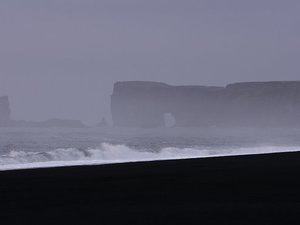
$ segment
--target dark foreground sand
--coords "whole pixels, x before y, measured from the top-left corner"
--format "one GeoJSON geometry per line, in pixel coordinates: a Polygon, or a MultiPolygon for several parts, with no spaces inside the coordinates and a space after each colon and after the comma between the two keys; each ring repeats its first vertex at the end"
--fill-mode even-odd
{"type": "Polygon", "coordinates": [[[148,162],[93,166],[85,166],[0,172],[0,224],[94,224],[182,224],[240,224],[300,224],[300,153],[279,153],[275,154],[201,159],[148,162]]]}

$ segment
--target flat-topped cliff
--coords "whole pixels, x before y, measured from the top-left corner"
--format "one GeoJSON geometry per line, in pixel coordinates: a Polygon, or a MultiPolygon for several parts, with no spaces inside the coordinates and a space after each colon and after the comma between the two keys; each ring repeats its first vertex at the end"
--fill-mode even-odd
{"type": "Polygon", "coordinates": [[[10,119],[10,113],[9,100],[7,96],[2,96],[4,97],[0,97],[0,125],[4,125],[8,123],[9,123],[10,119]]]}
{"type": "Polygon", "coordinates": [[[152,82],[142,82],[135,81],[131,82],[119,82],[115,84],[111,102],[111,109],[113,120],[115,126],[134,127],[163,127],[165,114],[170,112],[175,119],[177,126],[192,127],[209,127],[213,126],[224,127],[300,127],[300,81],[279,82],[252,82],[231,84],[225,87],[187,86],[172,86],[164,83],[152,82]]]}

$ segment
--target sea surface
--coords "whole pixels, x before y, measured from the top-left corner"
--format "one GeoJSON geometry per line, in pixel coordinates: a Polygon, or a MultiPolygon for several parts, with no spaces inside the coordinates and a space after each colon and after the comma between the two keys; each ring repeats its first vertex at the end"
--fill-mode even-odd
{"type": "Polygon", "coordinates": [[[47,167],[52,167],[76,165],[88,165],[144,161],[177,159],[211,157],[217,157],[230,155],[259,154],[275,152],[300,151],[300,129],[222,129],[216,128],[202,129],[186,128],[136,129],[96,128],[72,129],[58,129],[54,128],[50,129],[24,128],[0,128],[0,170],[47,167]]]}

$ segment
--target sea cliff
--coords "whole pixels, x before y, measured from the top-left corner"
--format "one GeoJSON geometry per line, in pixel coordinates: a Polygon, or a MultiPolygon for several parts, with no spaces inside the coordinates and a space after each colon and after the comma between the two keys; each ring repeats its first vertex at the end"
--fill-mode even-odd
{"type": "Polygon", "coordinates": [[[269,82],[252,82],[231,84],[225,87],[187,86],[172,86],[164,83],[150,82],[129,81],[127,82],[116,82],[111,100],[111,109],[114,126],[151,128],[164,126],[164,117],[166,113],[172,114],[176,121],[176,126],[189,127],[296,127],[300,127],[300,82],[296,81],[280,82],[281,81],[269,82]]]}

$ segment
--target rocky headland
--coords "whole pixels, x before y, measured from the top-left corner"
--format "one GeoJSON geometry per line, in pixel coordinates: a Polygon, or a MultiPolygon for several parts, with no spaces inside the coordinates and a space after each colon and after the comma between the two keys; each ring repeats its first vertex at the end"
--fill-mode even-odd
{"type": "Polygon", "coordinates": [[[163,127],[165,114],[170,112],[176,121],[176,126],[183,127],[281,127],[300,127],[300,81],[292,81],[282,82],[278,81],[270,82],[253,82],[229,84],[225,87],[187,86],[172,86],[164,83],[150,82],[129,81],[127,82],[116,82],[111,99],[111,109],[113,121],[115,126],[128,127],[139,127],[146,128],[163,127]]]}

